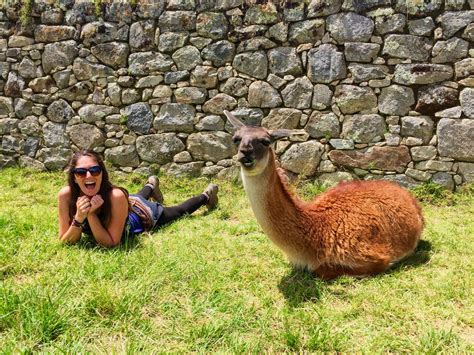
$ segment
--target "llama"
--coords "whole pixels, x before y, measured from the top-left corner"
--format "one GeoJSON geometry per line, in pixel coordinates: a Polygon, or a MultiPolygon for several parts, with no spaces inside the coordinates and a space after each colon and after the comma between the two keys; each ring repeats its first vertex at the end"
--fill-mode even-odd
{"type": "Polygon", "coordinates": [[[327,280],[344,275],[359,277],[371,276],[383,272],[395,263],[413,252],[420,238],[424,224],[420,206],[411,194],[397,184],[386,181],[362,181],[344,182],[318,196],[311,202],[303,201],[289,191],[284,178],[277,167],[274,152],[270,145],[275,140],[289,136],[292,130],[268,130],[262,127],[246,126],[229,112],[223,111],[228,119],[237,129],[233,137],[234,143],[238,145],[238,159],[240,163],[243,185],[257,220],[265,233],[287,256],[291,263],[298,267],[307,268],[321,278],[327,280]]]}

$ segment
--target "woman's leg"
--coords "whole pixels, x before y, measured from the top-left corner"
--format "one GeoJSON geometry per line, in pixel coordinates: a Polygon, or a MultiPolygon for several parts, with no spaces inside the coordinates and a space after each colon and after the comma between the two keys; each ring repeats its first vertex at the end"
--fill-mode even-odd
{"type": "Polygon", "coordinates": [[[195,211],[202,206],[206,205],[208,198],[205,194],[200,194],[200,195],[193,197],[178,205],[170,207],[164,207],[161,215],[158,221],[157,225],[160,226],[171,222],[187,214],[191,214],[195,211]]]}
{"type": "Polygon", "coordinates": [[[139,195],[144,198],[148,200],[151,198],[160,203],[163,203],[163,196],[160,190],[159,185],[159,181],[157,177],[155,176],[150,176],[148,179],[147,184],[135,195],[139,195]]]}
{"type": "Polygon", "coordinates": [[[210,211],[216,207],[218,200],[217,194],[218,192],[218,186],[213,184],[209,184],[205,191],[201,194],[197,196],[191,198],[179,205],[170,207],[164,207],[163,211],[158,221],[157,225],[160,226],[171,222],[187,214],[191,214],[202,206],[206,205],[210,211]]]}
{"type": "Polygon", "coordinates": [[[138,195],[142,197],[147,200],[149,199],[152,194],[153,190],[153,186],[152,185],[147,183],[136,195],[138,195]]]}

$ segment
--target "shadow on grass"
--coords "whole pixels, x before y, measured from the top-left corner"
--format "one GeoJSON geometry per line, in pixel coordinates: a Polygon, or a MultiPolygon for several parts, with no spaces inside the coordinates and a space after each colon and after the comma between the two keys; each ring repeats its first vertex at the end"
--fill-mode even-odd
{"type": "Polygon", "coordinates": [[[432,244],[428,241],[424,240],[420,240],[413,254],[401,260],[392,267],[385,273],[390,273],[404,269],[416,267],[420,266],[429,262],[432,252],[432,244]]]}
{"type": "MultiPolygon", "coordinates": [[[[297,306],[302,303],[308,301],[319,301],[323,293],[327,286],[335,282],[341,282],[341,278],[329,281],[324,281],[320,279],[307,269],[293,268],[290,273],[281,280],[278,287],[288,302],[290,306],[297,306]]],[[[432,244],[428,241],[420,240],[414,253],[400,261],[391,268],[378,276],[381,276],[409,268],[417,267],[427,263],[430,259],[432,251],[432,244]]],[[[352,280],[357,283],[358,278],[348,278],[349,283],[352,280]]]]}
{"type": "Polygon", "coordinates": [[[296,268],[292,268],[289,274],[283,277],[278,286],[283,295],[288,302],[290,306],[297,306],[301,303],[308,301],[319,301],[326,286],[324,282],[316,277],[315,277],[313,273],[306,269],[296,268]]]}

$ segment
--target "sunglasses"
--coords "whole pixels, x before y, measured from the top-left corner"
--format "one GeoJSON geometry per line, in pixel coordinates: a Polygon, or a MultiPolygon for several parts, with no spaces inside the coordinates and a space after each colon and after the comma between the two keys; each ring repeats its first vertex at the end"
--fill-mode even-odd
{"type": "Polygon", "coordinates": [[[77,176],[82,177],[86,177],[88,171],[93,176],[98,176],[102,172],[102,168],[98,165],[87,168],[76,168],[71,171],[77,176]]]}

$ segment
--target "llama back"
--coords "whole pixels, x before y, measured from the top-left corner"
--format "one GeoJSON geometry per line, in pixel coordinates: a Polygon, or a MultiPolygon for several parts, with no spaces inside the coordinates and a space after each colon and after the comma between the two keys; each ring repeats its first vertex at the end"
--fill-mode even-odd
{"type": "Polygon", "coordinates": [[[424,223],[419,204],[409,192],[395,183],[384,181],[356,181],[341,183],[325,193],[318,196],[307,205],[307,210],[321,221],[324,221],[324,227],[317,230],[312,229],[309,233],[318,241],[318,245],[322,242],[326,253],[325,258],[350,263],[369,262],[371,258],[392,263],[411,253],[415,248],[420,238],[424,223]]]}

